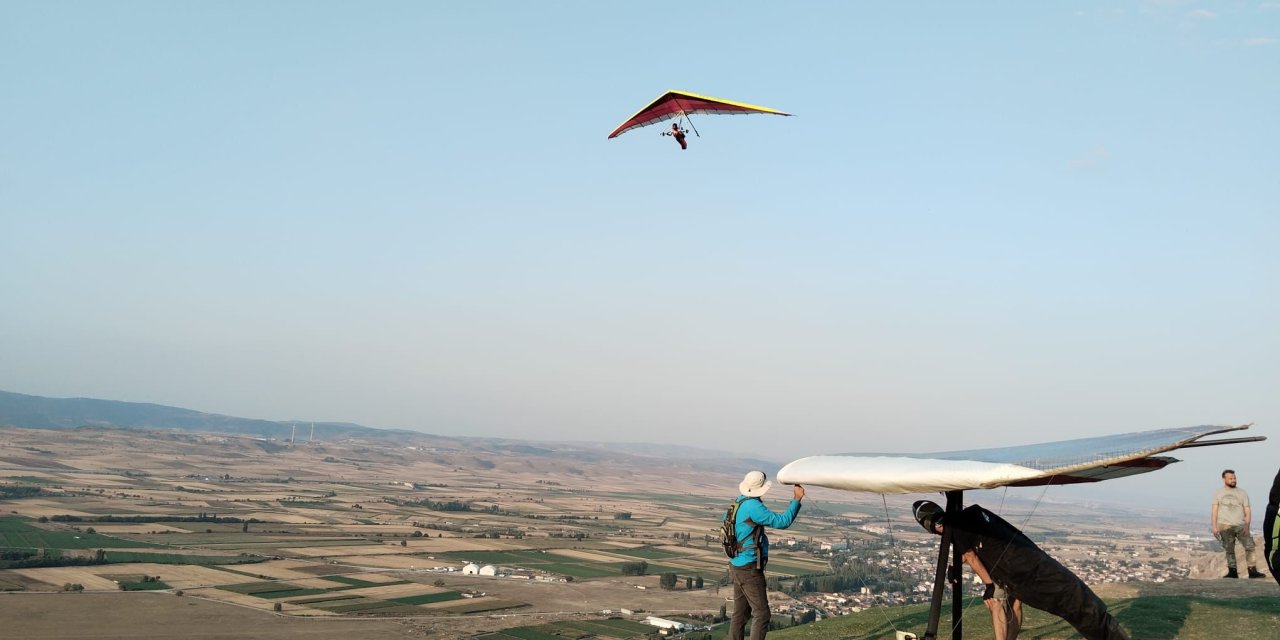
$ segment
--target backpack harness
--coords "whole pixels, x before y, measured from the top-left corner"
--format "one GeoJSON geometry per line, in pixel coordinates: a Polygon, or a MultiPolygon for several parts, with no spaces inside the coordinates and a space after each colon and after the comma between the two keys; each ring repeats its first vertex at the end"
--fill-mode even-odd
{"type": "Polygon", "coordinates": [[[757,548],[755,563],[757,569],[763,569],[763,554],[760,550],[763,533],[763,526],[752,521],[748,518],[744,523],[753,526],[748,543],[744,544],[737,537],[737,514],[741,504],[749,500],[759,500],[759,497],[750,497],[745,500],[734,502],[727,510],[720,529],[720,538],[726,554],[730,559],[734,558],[747,548],[753,547],[757,548]]]}

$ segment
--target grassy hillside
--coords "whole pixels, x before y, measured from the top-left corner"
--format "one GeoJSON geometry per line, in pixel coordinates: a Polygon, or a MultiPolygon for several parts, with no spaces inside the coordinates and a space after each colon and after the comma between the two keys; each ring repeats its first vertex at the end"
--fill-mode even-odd
{"type": "MultiPolygon", "coordinates": [[[[1125,598],[1107,598],[1110,609],[1134,638],[1145,640],[1193,640],[1227,638],[1273,638],[1280,634],[1280,589],[1269,579],[1265,581],[1190,581],[1177,585],[1151,585],[1140,590],[1148,594],[1125,598]]],[[[876,609],[771,633],[768,637],[780,640],[893,639],[897,630],[907,630],[922,635],[927,621],[927,605],[876,609]]],[[[1070,626],[1053,616],[1027,607],[1022,638],[1064,639],[1080,637],[1070,626]]],[[[966,639],[983,640],[994,638],[985,606],[975,599],[964,615],[964,635],[966,639]]],[[[950,625],[950,611],[944,607],[943,625],[950,625]]],[[[949,627],[940,632],[940,638],[950,638],[949,627]]]]}

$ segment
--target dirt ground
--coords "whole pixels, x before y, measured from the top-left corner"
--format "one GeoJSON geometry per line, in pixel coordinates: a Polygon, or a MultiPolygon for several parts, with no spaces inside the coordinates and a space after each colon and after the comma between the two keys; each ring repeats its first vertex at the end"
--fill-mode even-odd
{"type": "Polygon", "coordinates": [[[4,611],[4,637],[31,640],[73,639],[124,640],[175,638],[198,640],[348,640],[361,637],[394,640],[423,637],[422,631],[403,621],[389,620],[357,620],[337,618],[294,618],[228,604],[169,594],[133,592],[129,593],[0,593],[0,610],[4,611]]]}
{"type": "Polygon", "coordinates": [[[1092,585],[1093,589],[1103,598],[1129,598],[1136,597],[1186,595],[1225,599],[1258,596],[1280,597],[1280,587],[1269,575],[1261,579],[1191,579],[1170,581],[1162,583],[1147,583],[1135,582],[1092,585]]]}
{"type": "Polygon", "coordinates": [[[653,613],[716,611],[727,594],[710,589],[696,592],[658,590],[655,578],[601,580],[588,583],[550,584],[482,578],[451,580],[450,588],[467,588],[498,593],[502,600],[538,603],[532,606],[488,614],[387,619],[355,619],[324,616],[293,617],[234,603],[235,598],[255,599],[211,589],[222,601],[217,602],[198,597],[203,590],[189,591],[184,596],[145,592],[65,593],[0,593],[4,637],[37,640],[67,639],[130,640],[154,638],[269,640],[345,640],[362,637],[395,640],[406,638],[462,638],[493,630],[562,619],[600,618],[599,602],[608,602],[614,611],[626,607],[653,613]],[[637,590],[637,583],[649,588],[637,590]]]}

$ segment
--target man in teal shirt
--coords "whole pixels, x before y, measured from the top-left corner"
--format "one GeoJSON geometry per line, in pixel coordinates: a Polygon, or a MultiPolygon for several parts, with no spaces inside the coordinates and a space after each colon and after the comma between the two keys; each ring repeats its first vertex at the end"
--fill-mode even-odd
{"type": "Polygon", "coordinates": [[[747,617],[753,618],[751,640],[764,640],[771,617],[768,601],[764,568],[768,561],[769,543],[764,527],[786,529],[792,524],[798,514],[805,491],[801,485],[793,486],[793,498],[785,511],[778,513],[771,512],[760,499],[773,485],[762,471],[750,471],[740,484],[735,524],[736,531],[742,550],[730,560],[730,573],[734,586],[734,606],[728,640],[743,640],[747,617]]]}

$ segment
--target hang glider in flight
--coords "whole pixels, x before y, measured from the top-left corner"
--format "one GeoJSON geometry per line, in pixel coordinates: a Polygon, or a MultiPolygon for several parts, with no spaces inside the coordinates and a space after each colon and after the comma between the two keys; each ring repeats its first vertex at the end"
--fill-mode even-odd
{"type": "MultiPolygon", "coordinates": [[[[793,115],[772,108],[716,98],[678,90],[669,90],[626,120],[607,136],[611,139],[629,131],[673,119],[677,120],[675,129],[679,129],[678,123],[681,118],[693,127],[689,116],[693,114],[728,115],[757,114],[769,114],[783,116],[793,115]]],[[[700,137],[695,126],[692,131],[700,137]]]]}
{"type": "MultiPolygon", "coordinates": [[[[812,456],[789,463],[776,474],[779,481],[789,484],[806,484],[845,490],[887,494],[926,492],[946,492],[946,515],[959,514],[963,507],[963,490],[1094,482],[1158,470],[1178,460],[1161,455],[1178,449],[1266,440],[1263,436],[1201,440],[1209,436],[1247,429],[1252,425],[1230,426],[1202,426],[1166,429],[1021,446],[927,454],[849,454],[812,456]]],[[[948,562],[957,569],[963,563],[959,546],[952,547],[950,533],[941,537],[929,618],[923,639],[937,639],[948,562]]],[[[952,640],[962,640],[963,590],[952,589],[952,640]]]]}

